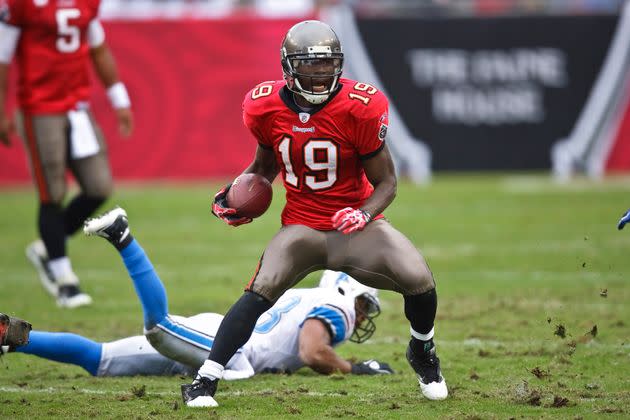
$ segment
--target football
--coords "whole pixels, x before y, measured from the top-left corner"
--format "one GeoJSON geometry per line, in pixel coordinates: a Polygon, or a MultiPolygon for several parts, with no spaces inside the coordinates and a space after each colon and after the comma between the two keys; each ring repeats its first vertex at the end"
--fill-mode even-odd
{"type": "Polygon", "coordinates": [[[236,215],[242,217],[255,218],[261,216],[270,206],[272,199],[272,188],[270,182],[264,177],[260,175],[250,173],[240,175],[234,180],[226,198],[229,206],[237,211],[236,215]]]}

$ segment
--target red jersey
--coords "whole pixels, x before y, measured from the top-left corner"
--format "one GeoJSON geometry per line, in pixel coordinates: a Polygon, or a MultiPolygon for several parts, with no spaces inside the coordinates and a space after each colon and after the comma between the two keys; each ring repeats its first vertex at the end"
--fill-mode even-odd
{"type": "Polygon", "coordinates": [[[373,156],[382,150],[388,122],[388,102],[386,97],[373,86],[347,79],[340,79],[340,86],[324,104],[314,107],[309,113],[300,111],[283,81],[262,82],[246,95],[243,105],[243,118],[246,125],[257,139],[260,146],[274,151],[286,191],[286,205],[282,213],[282,225],[301,224],[319,230],[333,230],[331,218],[338,210],[346,207],[359,208],[371,194],[373,189],[364,172],[362,160],[373,156]]]}
{"type": "Polygon", "coordinates": [[[21,31],[16,53],[19,70],[18,100],[21,108],[27,113],[54,113],[65,112],[74,108],[77,102],[88,100],[90,95],[89,78],[89,48],[86,36],[88,25],[97,15],[100,0],[0,0],[0,4],[5,3],[4,9],[9,11],[3,15],[3,22],[18,27],[21,31]]]}

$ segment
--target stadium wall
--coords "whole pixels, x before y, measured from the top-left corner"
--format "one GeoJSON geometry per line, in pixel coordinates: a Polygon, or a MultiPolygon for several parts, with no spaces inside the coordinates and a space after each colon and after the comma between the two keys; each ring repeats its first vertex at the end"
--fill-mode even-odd
{"type": "MultiPolygon", "coordinates": [[[[347,74],[382,87],[391,98],[393,115],[389,138],[400,168],[418,182],[429,178],[431,170],[502,170],[551,169],[553,145],[589,131],[583,156],[570,162],[573,168],[585,168],[595,160],[601,171],[630,171],[630,93],[628,46],[630,38],[626,7],[625,15],[500,17],[496,18],[382,18],[352,16],[343,10],[332,10],[322,17],[338,28],[348,57],[347,74]],[[605,98],[596,117],[588,109],[601,103],[600,97],[605,98]]],[[[279,43],[287,29],[301,18],[265,19],[254,16],[232,16],[213,19],[141,20],[118,20],[105,22],[108,38],[133,101],[137,128],[131,140],[118,137],[114,116],[100,85],[93,90],[93,108],[107,137],[115,178],[133,180],[156,179],[193,180],[234,176],[248,163],[257,144],[241,123],[241,104],[244,94],[258,82],[280,78],[279,43]]],[[[24,150],[18,146],[0,152],[0,185],[30,182],[24,150]]]]}

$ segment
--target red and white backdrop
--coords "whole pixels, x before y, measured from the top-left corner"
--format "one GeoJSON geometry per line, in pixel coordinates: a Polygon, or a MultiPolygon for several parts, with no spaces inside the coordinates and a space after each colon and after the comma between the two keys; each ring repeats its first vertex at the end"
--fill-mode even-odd
{"type": "MultiPolygon", "coordinates": [[[[281,78],[280,45],[284,34],[298,19],[259,19],[252,17],[230,17],[221,19],[176,21],[125,21],[105,22],[107,36],[132,99],[137,128],[131,138],[123,139],[118,135],[115,118],[100,84],[95,83],[92,107],[107,138],[113,172],[116,179],[204,179],[237,175],[251,160],[256,143],[242,123],[241,106],[245,93],[259,82],[281,78]]],[[[0,184],[30,182],[26,155],[18,138],[13,138],[13,148],[0,147],[0,184]]]]}
{"type": "MultiPolygon", "coordinates": [[[[379,86],[387,92],[392,103],[388,139],[400,166],[415,180],[425,177],[432,170],[508,170],[551,169],[564,177],[578,168],[595,175],[630,169],[630,2],[619,15],[585,16],[535,16],[514,18],[450,19],[357,17],[340,9],[327,18],[340,35],[347,55],[347,74],[379,86]]],[[[305,17],[267,19],[251,15],[233,15],[211,19],[105,21],[109,41],[132,98],[137,126],[132,138],[125,140],[118,137],[114,116],[101,87],[95,83],[92,106],[107,138],[115,178],[131,180],[158,179],[197,180],[234,176],[248,164],[257,145],[241,122],[241,103],[246,92],[259,82],[281,78],[279,46],[288,28],[305,17]]],[[[28,182],[30,178],[21,142],[15,138],[13,149],[0,148],[0,186],[28,182]]]]}

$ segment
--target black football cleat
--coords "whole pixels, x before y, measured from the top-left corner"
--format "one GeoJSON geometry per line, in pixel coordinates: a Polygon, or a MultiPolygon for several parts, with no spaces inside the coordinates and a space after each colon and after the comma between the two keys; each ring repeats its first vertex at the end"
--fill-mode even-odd
{"type": "Polygon", "coordinates": [[[430,400],[442,400],[447,397],[448,392],[445,380],[441,373],[439,359],[436,355],[435,346],[430,350],[421,356],[417,356],[411,347],[411,342],[407,349],[406,357],[409,363],[416,373],[417,378],[423,395],[430,400]]]}
{"type": "Polygon", "coordinates": [[[31,324],[23,320],[0,313],[0,346],[9,346],[11,347],[27,345],[29,341],[29,335],[32,328],[31,324]]]}
{"type": "Polygon", "coordinates": [[[217,389],[218,380],[216,379],[212,380],[205,377],[197,377],[192,384],[185,384],[181,385],[181,392],[184,403],[189,407],[217,407],[218,404],[213,397],[217,389]]]}
{"type": "Polygon", "coordinates": [[[124,209],[118,207],[100,216],[87,220],[84,225],[83,231],[88,236],[99,236],[105,238],[117,248],[121,249],[128,244],[130,235],[127,215],[124,209]]]}

